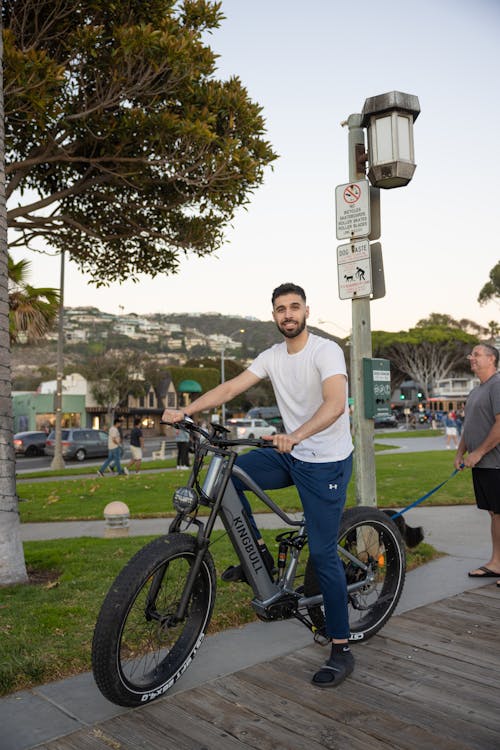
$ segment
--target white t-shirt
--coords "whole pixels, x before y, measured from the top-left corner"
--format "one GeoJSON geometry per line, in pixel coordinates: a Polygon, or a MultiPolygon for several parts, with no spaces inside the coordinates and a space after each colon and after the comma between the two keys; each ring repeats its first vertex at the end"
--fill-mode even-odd
{"type": "Polygon", "coordinates": [[[343,460],[349,456],[353,449],[349,422],[347,377],[345,361],[342,350],[335,342],[309,333],[306,345],[300,352],[293,354],[287,353],[286,342],[274,345],[260,354],[247,369],[261,379],[269,377],[273,386],[277,403],[282,417],[286,433],[292,432],[311,418],[323,402],[322,389],[322,382],[331,376],[341,374],[345,376],[345,409],[343,414],[328,428],[304,440],[293,449],[292,455],[299,460],[316,463],[343,460]]]}
{"type": "Polygon", "coordinates": [[[112,450],[117,448],[121,441],[120,434],[118,428],[113,425],[109,428],[108,439],[108,450],[112,450]]]}

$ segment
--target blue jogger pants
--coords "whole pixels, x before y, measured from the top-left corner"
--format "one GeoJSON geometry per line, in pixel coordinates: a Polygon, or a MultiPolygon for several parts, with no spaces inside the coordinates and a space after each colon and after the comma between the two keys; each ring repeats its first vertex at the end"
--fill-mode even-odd
{"type": "MultiPolygon", "coordinates": [[[[327,634],[329,638],[343,639],[349,636],[346,581],[343,566],[337,552],[338,529],[346,498],[347,488],[352,471],[352,455],[338,462],[316,463],[300,461],[289,454],[285,454],[269,449],[257,449],[237,458],[237,464],[264,490],[278,489],[292,485],[296,485],[304,510],[310,553],[323,595],[327,634]]],[[[244,494],[244,485],[240,480],[233,478],[234,485],[255,526],[249,503],[244,494]]]]}

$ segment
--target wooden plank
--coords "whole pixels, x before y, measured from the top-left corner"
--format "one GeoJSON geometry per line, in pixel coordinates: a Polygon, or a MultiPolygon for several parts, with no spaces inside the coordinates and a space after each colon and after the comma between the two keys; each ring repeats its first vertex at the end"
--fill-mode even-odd
{"type": "Polygon", "coordinates": [[[469,747],[443,735],[442,739],[426,727],[414,720],[414,708],[410,720],[406,717],[401,717],[395,709],[395,703],[391,696],[386,695],[386,701],[379,701],[380,690],[375,690],[365,685],[362,679],[356,680],[353,675],[335,690],[325,691],[320,688],[305,689],[303,683],[292,676],[301,660],[302,652],[298,652],[294,657],[245,669],[239,676],[243,679],[251,681],[258,687],[264,678],[275,685],[280,694],[287,696],[293,691],[298,702],[316,711],[318,716],[326,715],[345,725],[349,731],[354,728],[367,733],[366,747],[371,747],[372,741],[387,742],[390,746],[408,750],[458,750],[469,747]],[[371,704],[365,702],[365,690],[372,691],[375,697],[371,704]]]}
{"type": "Polygon", "coordinates": [[[437,603],[428,610],[419,610],[411,619],[402,614],[402,620],[414,623],[430,624],[438,628],[445,628],[447,632],[459,635],[464,632],[464,628],[478,630],[487,638],[497,635],[494,631],[498,626],[498,614],[495,612],[488,615],[485,612],[483,615],[467,611],[441,603],[437,603]]]}
{"type": "Polygon", "coordinates": [[[120,750],[197,750],[201,748],[223,750],[245,750],[247,745],[229,736],[212,724],[174,706],[167,700],[162,699],[155,704],[129,712],[106,722],[103,728],[107,735],[119,743],[120,750]]]}
{"type": "Polygon", "coordinates": [[[240,739],[250,747],[264,750],[320,750],[323,746],[311,739],[298,736],[293,731],[293,718],[290,722],[291,729],[278,726],[271,721],[269,717],[265,718],[255,713],[251,709],[223,698],[215,693],[210,683],[205,686],[193,689],[174,696],[170,699],[176,703],[181,702],[183,707],[192,715],[212,723],[219,728],[240,739]]]}
{"type": "MultiPolygon", "coordinates": [[[[359,732],[365,736],[364,749],[375,747],[381,742],[386,743],[392,748],[396,747],[400,750],[436,750],[436,736],[417,724],[411,724],[377,707],[367,707],[364,701],[363,691],[357,689],[357,698],[345,697],[345,687],[352,678],[335,690],[325,691],[318,688],[306,689],[301,681],[283,669],[288,662],[288,656],[286,662],[273,662],[248,668],[239,674],[239,678],[253,684],[259,691],[266,685],[273,685],[275,693],[281,697],[293,695],[302,712],[305,709],[312,710],[321,726],[325,718],[345,726],[345,730],[349,733],[359,732]]],[[[462,746],[455,741],[448,741],[440,746],[440,750],[459,750],[462,746]]],[[[339,747],[352,748],[349,742],[339,747]]]]}
{"type": "MultiPolygon", "coordinates": [[[[469,708],[461,715],[450,720],[447,707],[435,706],[429,701],[423,706],[409,695],[390,693],[390,677],[383,668],[377,670],[376,679],[370,684],[367,673],[359,656],[354,674],[334,693],[336,701],[340,693],[350,701],[361,699],[366,706],[370,706],[375,712],[384,711],[391,716],[401,719],[416,727],[424,727],[434,735],[434,748],[453,747],[465,747],[475,750],[482,748],[491,750],[497,746],[498,736],[498,729],[494,730],[476,725],[472,727],[466,718],[469,708]],[[463,740],[471,735],[473,739],[472,745],[463,740]]],[[[293,660],[298,661],[302,658],[307,659],[302,649],[294,655],[293,660]]],[[[293,658],[287,657],[281,668],[290,667],[293,658]]],[[[365,644],[364,648],[368,648],[371,644],[365,644]]]]}
{"type": "Polygon", "coordinates": [[[490,662],[490,650],[498,646],[498,638],[496,644],[489,642],[484,644],[482,639],[477,639],[470,636],[464,638],[454,635],[452,639],[446,631],[435,628],[430,624],[416,628],[411,622],[402,618],[394,618],[384,628],[384,636],[418,648],[424,648],[456,658],[461,658],[465,661],[472,660],[486,668],[490,662]]]}
{"type": "Polygon", "coordinates": [[[493,608],[500,609],[500,598],[498,595],[499,591],[495,583],[479,587],[466,593],[475,599],[480,603],[493,608]]]}
{"type": "MultiPolygon", "coordinates": [[[[498,706],[498,694],[479,680],[472,681],[463,675],[457,680],[457,675],[436,666],[423,665],[414,660],[410,661],[395,657],[388,660],[387,655],[376,648],[364,650],[362,666],[365,680],[374,685],[381,684],[380,675],[383,674],[382,683],[387,691],[403,695],[407,695],[417,702],[422,703],[430,702],[435,708],[441,707],[450,717],[467,715],[469,721],[475,721],[496,730],[500,729],[500,714],[498,706]]],[[[493,668],[484,672],[494,671],[493,668]]]]}
{"type": "Polygon", "coordinates": [[[384,741],[380,741],[352,727],[346,727],[338,721],[335,712],[318,713],[318,702],[329,701],[330,691],[326,691],[301,684],[301,690],[294,695],[293,700],[289,697],[285,698],[275,690],[274,680],[270,682],[261,681],[257,688],[256,683],[245,679],[245,670],[238,674],[213,681],[209,687],[223,697],[248,708],[263,718],[267,718],[279,727],[292,728],[294,733],[307,739],[316,741],[322,746],[347,747],[351,750],[366,750],[367,741],[369,741],[371,750],[384,750],[394,746],[384,741]],[[314,693],[314,698],[308,706],[304,698],[306,692],[314,693]]]}
{"type": "MultiPolygon", "coordinates": [[[[389,657],[397,656],[410,662],[415,662],[430,667],[435,667],[452,675],[460,682],[464,676],[464,665],[462,661],[457,659],[452,659],[439,653],[422,648],[418,648],[387,638],[383,635],[378,635],[376,641],[377,649],[389,657]]],[[[476,663],[467,662],[466,667],[468,679],[490,687],[494,691],[500,691],[500,662],[497,662],[497,655],[495,655],[494,668],[487,670],[476,663]]]]}

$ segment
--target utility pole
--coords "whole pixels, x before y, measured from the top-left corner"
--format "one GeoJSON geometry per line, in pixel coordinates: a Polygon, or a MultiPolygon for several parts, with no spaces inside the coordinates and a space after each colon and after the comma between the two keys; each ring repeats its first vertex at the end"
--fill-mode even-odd
{"type": "Polygon", "coordinates": [[[51,469],[58,470],[64,469],[65,465],[62,453],[62,407],[63,373],[64,366],[63,357],[64,325],[64,276],[65,254],[63,249],[61,253],[60,278],[60,300],[58,318],[57,364],[56,386],[56,390],[54,402],[55,412],[55,434],[54,455],[51,464],[51,469]]]}
{"type": "MultiPolygon", "coordinates": [[[[356,501],[357,505],[377,506],[375,459],[373,443],[374,431],[374,421],[364,417],[364,407],[363,358],[372,358],[370,303],[370,297],[352,298],[351,371],[351,390],[354,401],[353,419],[355,448],[354,457],[356,492],[356,501]]],[[[349,181],[354,182],[366,180],[365,169],[366,152],[364,130],[361,125],[362,114],[353,114],[348,117],[349,181]]]]}

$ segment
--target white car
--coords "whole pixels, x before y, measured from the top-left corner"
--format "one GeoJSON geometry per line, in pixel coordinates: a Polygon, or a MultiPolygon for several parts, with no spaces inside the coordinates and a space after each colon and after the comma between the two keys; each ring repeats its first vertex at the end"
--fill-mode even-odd
{"type": "Polygon", "coordinates": [[[231,419],[227,421],[226,425],[232,431],[236,438],[242,439],[246,438],[250,439],[259,438],[263,436],[272,435],[276,434],[276,428],[264,420],[262,419],[256,419],[242,418],[240,419],[231,419]]]}

